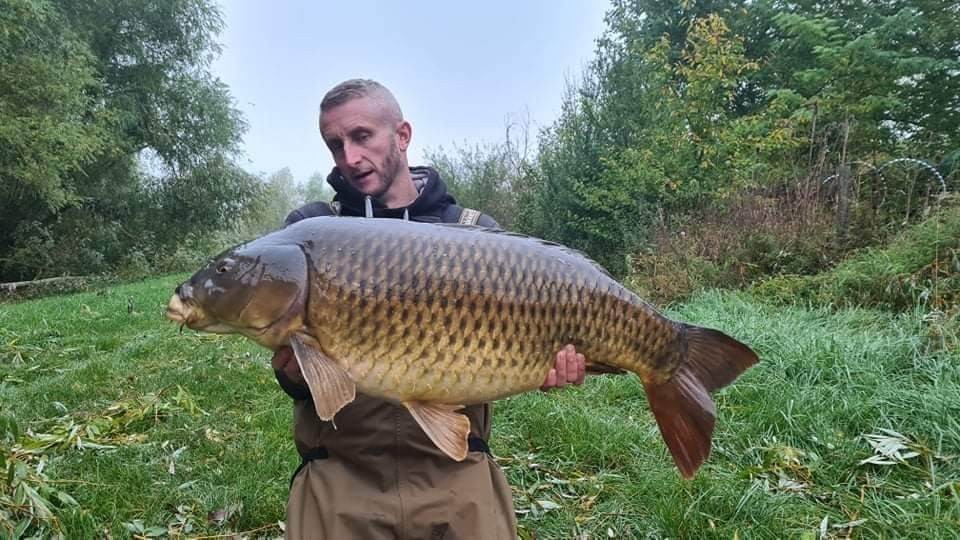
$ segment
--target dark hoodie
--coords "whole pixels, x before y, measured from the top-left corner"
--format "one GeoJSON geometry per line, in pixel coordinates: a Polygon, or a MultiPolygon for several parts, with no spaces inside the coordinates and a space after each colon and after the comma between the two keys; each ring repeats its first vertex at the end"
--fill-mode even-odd
{"type": "MultiPolygon", "coordinates": [[[[366,216],[365,199],[369,198],[372,206],[372,217],[381,218],[404,218],[406,213],[410,220],[434,223],[457,223],[463,210],[449,192],[436,170],[429,167],[411,167],[410,171],[419,195],[410,206],[399,208],[387,208],[379,201],[364,195],[352,187],[335,167],[326,180],[335,191],[335,197],[331,203],[321,202],[312,202],[290,213],[286,218],[285,225],[310,217],[334,215],[355,216],[366,216]]],[[[489,216],[483,213],[476,224],[480,226],[496,228],[498,223],[489,216]]]]}

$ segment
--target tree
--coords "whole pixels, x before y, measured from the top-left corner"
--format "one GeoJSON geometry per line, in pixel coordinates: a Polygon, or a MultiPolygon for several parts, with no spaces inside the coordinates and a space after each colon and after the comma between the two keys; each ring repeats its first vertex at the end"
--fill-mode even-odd
{"type": "Polygon", "coordinates": [[[280,228],[289,213],[303,204],[303,192],[296,182],[289,168],[286,167],[269,175],[263,183],[263,188],[250,204],[245,224],[245,235],[260,235],[280,228]]]}
{"type": "Polygon", "coordinates": [[[306,202],[324,201],[327,202],[331,201],[334,195],[333,189],[326,181],[326,176],[319,172],[314,172],[308,179],[304,185],[302,191],[302,199],[306,202]]]}
{"type": "Polygon", "coordinates": [[[106,146],[104,127],[95,114],[97,106],[88,91],[97,84],[90,50],[51,3],[41,0],[6,0],[0,6],[0,62],[4,66],[0,73],[0,192],[4,193],[0,208],[0,257],[12,241],[13,232],[25,220],[41,220],[80,199],[73,176],[82,175],[86,168],[106,146]]]}
{"type": "Polygon", "coordinates": [[[202,234],[232,228],[242,217],[238,207],[257,193],[257,182],[233,163],[244,126],[225,86],[209,73],[209,64],[219,51],[214,39],[222,24],[217,8],[208,0],[173,0],[165,3],[142,0],[99,0],[93,2],[10,0],[0,8],[2,27],[0,51],[4,61],[0,99],[0,142],[12,142],[0,150],[0,187],[13,195],[0,203],[0,277],[21,278],[68,272],[88,273],[109,270],[132,250],[161,254],[189,234],[202,234]],[[55,265],[37,265],[32,255],[45,250],[56,251],[55,265]]]}
{"type": "Polygon", "coordinates": [[[944,2],[895,0],[831,3],[781,0],[678,2],[655,0],[614,0],[606,17],[607,28],[598,43],[594,61],[580,84],[566,94],[560,118],[541,136],[534,213],[521,216],[523,226],[542,235],[585,250],[617,273],[626,269],[628,256],[644,246],[654,225],[663,217],[692,215],[709,207],[722,207],[733,194],[760,188],[774,190],[796,189],[790,182],[821,185],[823,178],[845,162],[889,157],[895,153],[924,155],[934,162],[959,145],[960,13],[944,2]]]}
{"type": "Polygon", "coordinates": [[[780,75],[789,86],[807,99],[807,109],[819,116],[824,129],[832,128],[847,140],[848,153],[892,152],[896,147],[923,147],[934,156],[941,156],[960,141],[956,126],[960,125],[960,61],[956,52],[960,47],[960,15],[938,3],[889,2],[876,5],[858,2],[841,9],[781,13],[773,18],[784,39],[776,52],[781,56],[794,59],[790,66],[778,66],[785,72],[780,75]],[[931,42],[931,36],[942,38],[947,43],[931,42]]]}

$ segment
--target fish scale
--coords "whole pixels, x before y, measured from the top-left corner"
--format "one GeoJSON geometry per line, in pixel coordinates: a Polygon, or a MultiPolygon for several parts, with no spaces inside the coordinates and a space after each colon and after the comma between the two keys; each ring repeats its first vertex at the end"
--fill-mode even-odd
{"type": "Polygon", "coordinates": [[[716,410],[708,393],[728,384],[759,359],[747,346],[719,332],[670,320],[612,278],[606,271],[578,251],[530,237],[473,227],[425,224],[392,220],[323,217],[308,219],[227,251],[177,290],[168,307],[168,316],[194,328],[241,332],[272,349],[292,344],[307,381],[319,416],[330,420],[358,391],[404,404],[431,439],[453,459],[464,459],[469,425],[449,407],[486,402],[538,388],[554,365],[556,352],[568,343],[584,354],[592,372],[633,372],[639,376],[664,439],[682,475],[690,478],[709,453],[716,410]],[[258,269],[260,278],[243,278],[239,269],[258,269]]]}

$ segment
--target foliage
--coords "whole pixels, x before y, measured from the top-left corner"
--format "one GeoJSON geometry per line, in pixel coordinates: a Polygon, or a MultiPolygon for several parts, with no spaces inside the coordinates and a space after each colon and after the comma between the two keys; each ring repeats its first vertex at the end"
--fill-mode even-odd
{"type": "Polygon", "coordinates": [[[0,93],[0,186],[7,195],[0,202],[0,280],[25,279],[72,273],[84,275],[116,269],[130,253],[156,254],[171,250],[183,235],[230,229],[242,219],[242,210],[257,193],[258,183],[232,162],[244,126],[225,86],[209,73],[210,62],[218,50],[213,38],[223,24],[216,8],[206,0],[185,0],[157,3],[129,0],[78,3],[37,0],[11,0],[0,8],[4,31],[0,43],[7,82],[0,93]]]}
{"type": "Polygon", "coordinates": [[[426,163],[437,169],[450,191],[461,206],[478,209],[492,216],[501,227],[510,230],[516,227],[520,215],[528,211],[524,206],[524,194],[531,189],[530,177],[533,165],[528,155],[528,124],[515,123],[508,127],[505,141],[500,143],[462,147],[455,145],[450,150],[440,147],[425,151],[426,163]],[[520,132],[511,139],[511,131],[520,132]]]}
{"type": "Polygon", "coordinates": [[[638,229],[646,210],[633,186],[606,182],[602,163],[603,151],[596,119],[598,108],[592,94],[591,80],[584,80],[582,87],[569,86],[563,101],[561,116],[550,129],[543,133],[540,140],[537,171],[532,177],[532,191],[526,195],[525,211],[520,215],[520,230],[556,241],[587,252],[612,272],[619,274],[626,270],[626,257],[630,244],[629,240],[638,229]]]}
{"type": "MultiPolygon", "coordinates": [[[[247,208],[246,216],[242,225],[243,236],[252,237],[261,235],[277,229],[282,225],[287,215],[294,209],[302,205],[304,201],[304,192],[301,187],[297,185],[289,168],[283,168],[267,177],[260,192],[247,208]]],[[[318,190],[314,178],[307,186],[306,196],[321,195],[325,192],[318,190]]]]}
{"type": "Polygon", "coordinates": [[[26,206],[41,212],[55,211],[77,200],[71,176],[93,161],[106,145],[103,119],[89,91],[98,82],[92,64],[93,56],[87,44],[70,28],[66,19],[51,3],[43,0],[9,0],[0,5],[0,62],[5,67],[0,74],[0,189],[4,194],[0,225],[0,245],[4,245],[19,222],[17,208],[26,206]]]}
{"type": "MultiPolygon", "coordinates": [[[[539,164],[544,178],[541,205],[582,219],[564,219],[542,232],[586,250],[619,275],[626,271],[626,256],[637,251],[652,241],[649,232],[665,214],[685,213],[722,200],[738,190],[761,185],[765,176],[784,170],[773,160],[791,154],[801,143],[788,120],[792,94],[778,93],[762,111],[744,115],[735,114],[738,90],[759,66],[746,58],[743,39],[732,34],[720,16],[712,15],[692,21],[680,49],[675,49],[667,36],[641,49],[624,35],[602,39],[594,74],[587,77],[580,90],[569,90],[561,117],[543,137],[539,164]]],[[[628,31],[618,25],[614,31],[628,31]]]]}
{"type": "Polygon", "coordinates": [[[917,225],[905,230],[886,246],[868,248],[839,264],[829,272],[797,279],[787,276],[781,283],[777,277],[757,286],[755,290],[759,295],[783,300],[800,298],[815,299],[822,303],[834,305],[865,305],[897,310],[907,309],[918,303],[941,309],[960,303],[960,222],[960,209],[951,205],[917,225]],[[783,290],[784,283],[791,283],[789,289],[783,290]]]}
{"type": "Polygon", "coordinates": [[[960,14],[943,2],[911,2],[900,0],[877,4],[863,1],[822,5],[802,3],[795,10],[774,15],[773,22],[783,40],[774,50],[793,61],[791,65],[779,62],[777,69],[784,82],[808,99],[808,111],[821,117],[821,125],[828,126],[854,120],[857,133],[849,143],[867,153],[889,145],[904,145],[913,150],[923,148],[928,155],[940,155],[957,146],[957,132],[952,126],[960,125],[960,112],[952,101],[960,88],[960,60],[955,53],[960,40],[960,14]]]}
{"type": "Polygon", "coordinates": [[[334,196],[333,188],[326,182],[326,175],[315,171],[307,180],[302,187],[302,198],[305,203],[320,201],[331,201],[334,196]]]}
{"type": "MultiPolygon", "coordinates": [[[[537,210],[521,223],[526,230],[581,248],[622,276],[647,252],[663,259],[656,231],[685,223],[730,206],[730,201],[761,190],[770,193],[800,193],[817,204],[821,225],[827,213],[836,213],[835,231],[820,244],[829,246],[828,260],[868,242],[881,240],[909,212],[919,198],[930,197],[929,174],[898,174],[886,176],[876,168],[901,154],[924,156],[948,171],[954,170],[948,151],[956,149],[960,111],[955,100],[960,79],[960,63],[955,52],[960,44],[960,14],[939,2],[831,3],[762,1],[658,2],[616,0],[607,13],[607,30],[598,42],[594,62],[579,83],[567,90],[560,118],[541,136],[533,193],[526,196],[537,210]],[[851,170],[856,185],[848,187],[842,170],[851,170]],[[859,227],[865,234],[848,234],[859,227]]],[[[790,240],[773,234],[756,240],[767,244],[790,240]]],[[[795,251],[791,245],[771,245],[769,252],[795,251]]],[[[736,266],[736,260],[712,261],[723,269],[736,266]]],[[[804,270],[817,269],[817,264],[803,264],[804,270]]],[[[747,253],[750,265],[759,262],[747,253]]],[[[760,260],[757,269],[771,265],[760,260]]]]}

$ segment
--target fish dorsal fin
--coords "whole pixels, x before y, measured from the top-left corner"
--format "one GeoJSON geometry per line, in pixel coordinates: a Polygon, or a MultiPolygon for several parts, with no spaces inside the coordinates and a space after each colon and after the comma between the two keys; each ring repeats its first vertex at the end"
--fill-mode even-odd
{"type": "Polygon", "coordinates": [[[338,411],[354,400],[356,393],[356,385],[345,370],[333,360],[323,354],[315,340],[302,334],[296,334],[289,339],[311,394],[317,414],[321,420],[330,421],[338,411]]]}
{"type": "Polygon", "coordinates": [[[458,229],[475,231],[480,234],[488,234],[512,237],[523,239],[548,247],[553,248],[584,259],[605,275],[612,278],[608,270],[595,261],[583,251],[572,248],[559,243],[516,232],[508,231],[497,228],[492,228],[475,225],[456,223],[432,223],[431,225],[458,229]]]}
{"type": "Polygon", "coordinates": [[[467,416],[456,411],[463,407],[459,405],[450,405],[433,403],[413,402],[402,402],[433,443],[448,456],[457,461],[462,461],[466,457],[468,450],[468,439],[470,428],[470,422],[467,416]]]}

